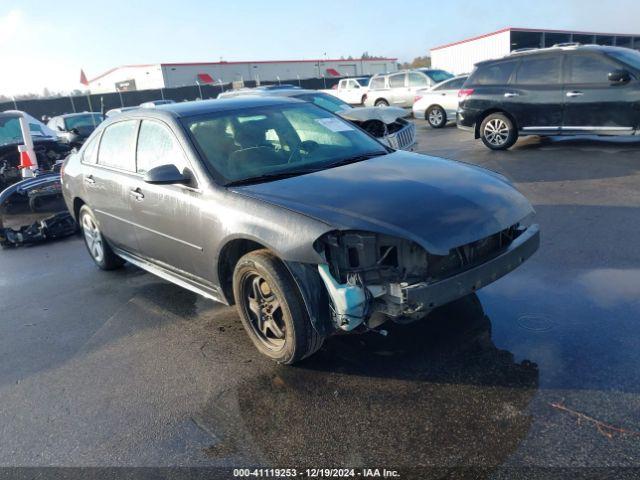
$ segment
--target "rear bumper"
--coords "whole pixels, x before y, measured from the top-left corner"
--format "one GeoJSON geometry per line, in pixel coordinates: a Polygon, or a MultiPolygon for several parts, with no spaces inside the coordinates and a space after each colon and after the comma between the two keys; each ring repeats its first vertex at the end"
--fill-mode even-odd
{"type": "Polygon", "coordinates": [[[403,302],[413,310],[429,310],[467,295],[491,283],[510,272],[535,253],[539,246],[539,225],[532,225],[517,237],[504,252],[482,264],[456,275],[435,283],[428,284],[424,282],[407,286],[402,288],[403,302]]]}
{"type": "Polygon", "coordinates": [[[467,131],[475,132],[475,126],[478,112],[470,109],[458,108],[456,115],[456,123],[459,129],[467,131]]]}

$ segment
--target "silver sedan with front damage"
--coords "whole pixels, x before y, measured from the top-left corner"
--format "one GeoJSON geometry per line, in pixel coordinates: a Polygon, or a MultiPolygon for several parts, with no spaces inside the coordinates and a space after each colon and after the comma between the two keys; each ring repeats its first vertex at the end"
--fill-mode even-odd
{"type": "Polygon", "coordinates": [[[68,158],[63,172],[63,191],[67,205],[81,226],[90,256],[101,269],[112,269],[129,262],[178,285],[225,304],[236,304],[242,323],[258,350],[277,362],[291,364],[317,351],[327,336],[340,332],[376,329],[387,320],[404,323],[421,319],[432,309],[466,295],[512,271],[536,251],[539,243],[538,226],[532,223],[533,207],[502,175],[467,164],[395,150],[383,145],[349,122],[311,103],[285,98],[242,98],[177,104],[123,113],[102,123],[79,152],[68,158]]]}

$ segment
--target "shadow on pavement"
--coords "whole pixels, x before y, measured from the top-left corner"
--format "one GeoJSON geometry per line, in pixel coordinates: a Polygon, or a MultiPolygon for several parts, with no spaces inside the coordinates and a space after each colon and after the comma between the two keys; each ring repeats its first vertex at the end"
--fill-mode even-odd
{"type": "Polygon", "coordinates": [[[438,310],[419,323],[390,329],[388,338],[373,334],[335,337],[317,354],[299,367],[277,367],[240,380],[233,386],[211,398],[198,418],[201,425],[222,440],[205,451],[212,458],[233,455],[257,459],[273,466],[298,465],[367,467],[373,465],[392,467],[449,466],[498,466],[515,450],[528,431],[532,420],[527,407],[538,386],[538,368],[528,360],[517,364],[511,353],[497,348],[491,340],[491,322],[485,314],[477,296],[473,295],[438,310]]]}

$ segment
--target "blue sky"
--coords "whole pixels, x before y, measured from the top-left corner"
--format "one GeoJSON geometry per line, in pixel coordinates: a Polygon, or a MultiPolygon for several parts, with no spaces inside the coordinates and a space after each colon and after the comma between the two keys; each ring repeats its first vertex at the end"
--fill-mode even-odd
{"type": "Polygon", "coordinates": [[[39,92],[45,87],[56,90],[70,90],[77,88],[80,68],[91,78],[114,66],[125,64],[194,61],[289,59],[329,57],[358,56],[363,52],[399,58],[401,62],[428,53],[430,47],[510,26],[541,28],[586,30],[640,34],[640,0],[509,0],[505,1],[409,0],[325,0],[321,2],[282,0],[171,1],[121,0],[47,3],[34,0],[0,0],[0,94],[39,92]]]}

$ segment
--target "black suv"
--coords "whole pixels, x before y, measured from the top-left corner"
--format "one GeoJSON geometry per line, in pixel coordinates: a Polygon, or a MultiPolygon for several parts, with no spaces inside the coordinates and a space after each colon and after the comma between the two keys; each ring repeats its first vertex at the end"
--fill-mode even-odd
{"type": "Polygon", "coordinates": [[[507,149],[515,143],[519,135],[623,135],[640,134],[640,52],[631,49],[590,45],[562,45],[544,49],[516,52],[504,58],[479,63],[460,91],[457,121],[459,128],[473,131],[476,138],[481,138],[487,147],[494,150],[507,149]]]}

